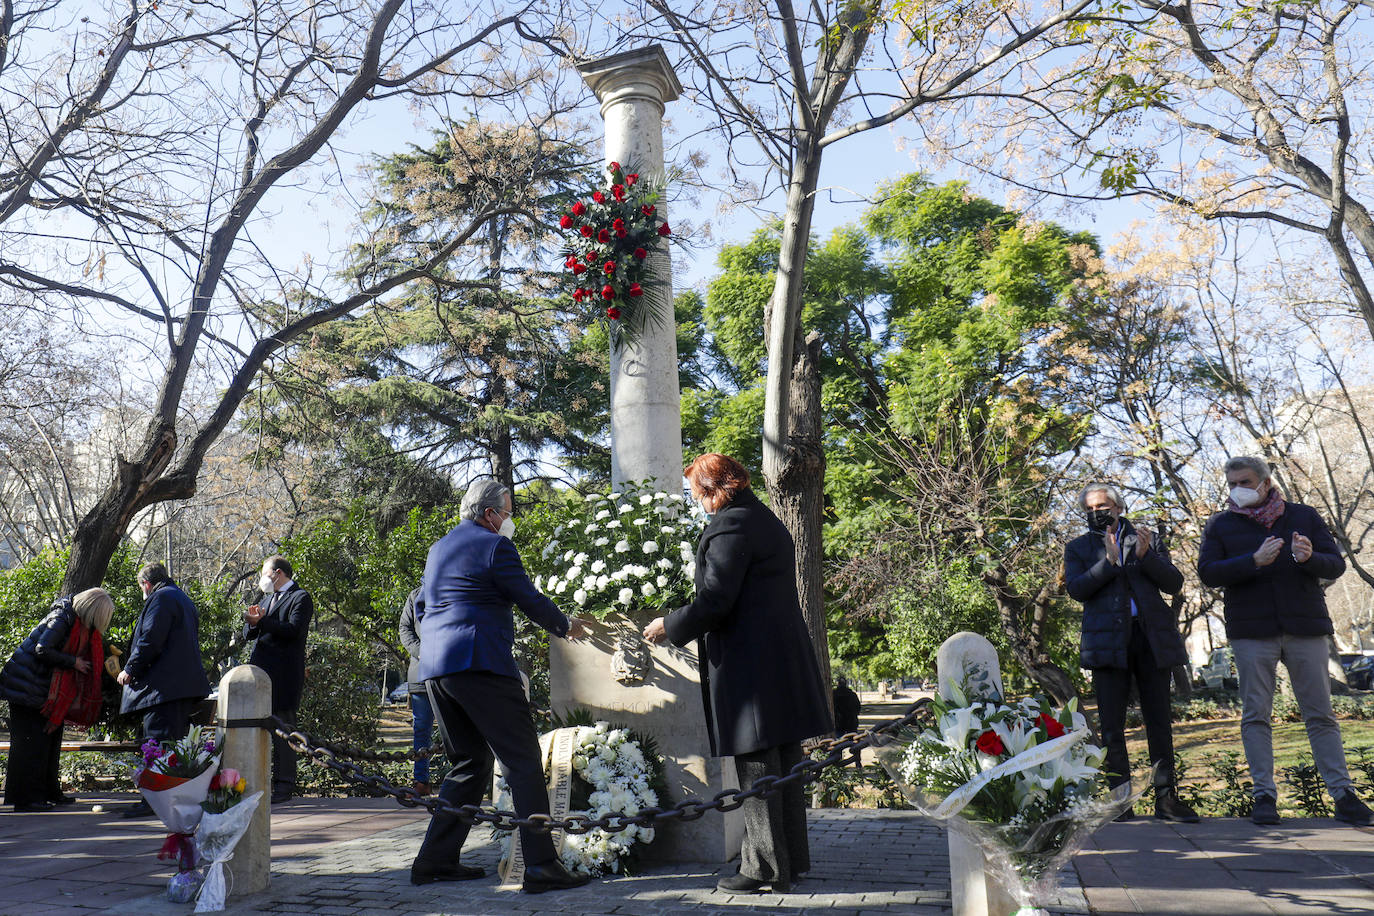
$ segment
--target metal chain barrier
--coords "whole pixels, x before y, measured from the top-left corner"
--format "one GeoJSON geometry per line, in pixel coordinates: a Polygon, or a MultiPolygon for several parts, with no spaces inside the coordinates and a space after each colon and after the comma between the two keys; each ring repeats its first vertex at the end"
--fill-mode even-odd
{"type": "Polygon", "coordinates": [[[670,808],[646,808],[633,815],[617,812],[596,819],[576,814],[557,820],[543,813],[522,817],[513,812],[473,805],[455,806],[435,796],[421,796],[408,786],[395,786],[383,775],[366,773],[353,760],[357,759],[396,761],[415,759],[415,754],[431,755],[437,748],[411,753],[364,751],[343,745],[315,742],[305,733],[289,730],[289,724],[273,716],[273,732],[298,752],[335,771],[349,781],[395,798],[404,807],[425,807],[431,815],[444,813],[472,825],[485,824],[504,832],[526,827],[540,833],[561,829],[569,834],[583,834],[597,828],[618,834],[630,826],[652,826],[668,820],[693,821],[712,811],[733,811],[747,799],[770,796],[797,782],[803,786],[820,778],[821,770],[853,760],[864,749],[929,715],[932,701],[926,697],[913,704],[902,716],[880,723],[862,732],[817,741],[813,747],[827,753],[824,758],[803,760],[782,776],[762,776],[749,787],[723,790],[708,801],[691,797],[670,808]]]}

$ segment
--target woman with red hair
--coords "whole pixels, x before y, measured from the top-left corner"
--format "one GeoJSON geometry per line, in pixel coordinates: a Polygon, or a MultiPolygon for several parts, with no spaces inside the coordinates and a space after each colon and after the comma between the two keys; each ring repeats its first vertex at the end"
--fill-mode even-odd
{"type": "MultiPolygon", "coordinates": [[[[748,786],[764,775],[783,776],[802,760],[801,740],[831,733],[833,727],[825,688],[798,601],[793,540],[783,524],[751,491],[749,471],[729,456],[711,452],[696,459],[683,471],[694,496],[710,518],[697,547],[694,601],[652,621],[644,630],[646,640],[683,647],[696,640],[711,751],[714,756],[733,756],[741,786],[748,786]]],[[[717,888],[728,893],[756,892],[767,886],[781,894],[810,867],[803,789],[795,782],[778,794],[746,800],[742,808],[746,831],[738,874],[721,879],[717,888]]]]}

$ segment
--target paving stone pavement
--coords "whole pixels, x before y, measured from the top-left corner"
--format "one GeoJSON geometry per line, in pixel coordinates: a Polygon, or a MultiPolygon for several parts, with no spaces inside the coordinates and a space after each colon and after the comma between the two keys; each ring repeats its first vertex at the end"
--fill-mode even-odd
{"type": "MultiPolygon", "coordinates": [[[[407,871],[424,831],[424,823],[406,824],[366,838],[334,844],[314,854],[300,854],[274,861],[271,891],[237,902],[226,913],[307,913],[340,916],[379,913],[413,916],[447,914],[565,913],[652,916],[703,916],[707,914],[801,914],[820,910],[840,914],[905,914],[927,916],[950,913],[948,860],[944,832],[905,812],[818,810],[809,813],[813,871],[788,894],[725,895],[714,891],[718,877],[735,871],[735,866],[661,866],[634,877],[605,877],[577,890],[532,896],[498,887],[494,875],[501,848],[500,838],[484,829],[473,833],[461,859],[466,864],[487,866],[490,876],[485,880],[412,886],[407,871]]],[[[187,911],[152,896],[133,901],[107,912],[151,916],[187,911]]],[[[1076,916],[1088,913],[1071,869],[1063,902],[1053,913],[1076,916]]]]}

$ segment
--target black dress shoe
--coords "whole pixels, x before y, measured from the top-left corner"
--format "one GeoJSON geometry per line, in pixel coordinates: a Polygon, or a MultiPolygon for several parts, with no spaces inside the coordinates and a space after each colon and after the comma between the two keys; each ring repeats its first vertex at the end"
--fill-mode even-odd
{"type": "Polygon", "coordinates": [[[570,873],[560,862],[556,861],[527,866],[525,870],[522,892],[534,894],[550,891],[568,889],[582,886],[588,883],[590,879],[588,875],[570,873]]]}
{"type": "Polygon", "coordinates": [[[758,893],[771,883],[767,880],[752,878],[737,872],[737,874],[723,878],[717,883],[717,890],[724,892],[737,894],[750,893],[758,893]]]}
{"type": "Polygon", "coordinates": [[[431,883],[470,880],[483,878],[486,874],[485,868],[458,864],[436,867],[416,862],[412,866],[410,876],[411,883],[415,885],[422,885],[431,883]]]}
{"type": "Polygon", "coordinates": [[[128,819],[140,818],[153,816],[155,812],[153,810],[146,800],[140,800],[123,811],[121,816],[128,819]]]}
{"type": "Polygon", "coordinates": [[[51,802],[45,801],[38,801],[28,803],[15,805],[13,810],[17,813],[35,813],[48,812],[54,810],[54,806],[51,802]]]}
{"type": "Polygon", "coordinates": [[[274,805],[289,802],[293,796],[291,790],[282,790],[278,791],[273,791],[269,802],[274,805]]]}
{"type": "Polygon", "coordinates": [[[1181,801],[1173,789],[1162,789],[1156,791],[1155,808],[1155,817],[1159,819],[1176,821],[1189,824],[1198,823],[1200,819],[1196,811],[1181,801]]]}
{"type": "Polygon", "coordinates": [[[74,805],[78,800],[74,797],[63,794],[59,794],[58,796],[48,799],[54,806],[67,806],[74,805]]]}

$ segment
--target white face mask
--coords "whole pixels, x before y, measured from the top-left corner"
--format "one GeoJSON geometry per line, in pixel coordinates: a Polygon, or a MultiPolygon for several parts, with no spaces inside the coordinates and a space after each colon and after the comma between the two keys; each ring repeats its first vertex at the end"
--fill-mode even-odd
{"type": "Polygon", "coordinates": [[[1244,508],[1251,507],[1257,504],[1262,500],[1258,490],[1251,488],[1238,486],[1231,489],[1230,494],[1231,500],[1239,507],[1244,508]]]}
{"type": "Polygon", "coordinates": [[[258,582],[260,590],[264,593],[269,593],[274,591],[273,577],[266,575],[262,575],[258,582]]]}
{"type": "Polygon", "coordinates": [[[515,532],[515,524],[511,518],[507,517],[502,522],[497,532],[501,536],[513,541],[515,532]]]}

